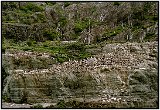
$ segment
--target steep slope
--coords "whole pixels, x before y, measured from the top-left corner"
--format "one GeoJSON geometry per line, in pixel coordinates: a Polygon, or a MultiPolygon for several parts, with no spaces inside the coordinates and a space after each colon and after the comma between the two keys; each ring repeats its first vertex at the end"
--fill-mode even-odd
{"type": "MultiPolygon", "coordinates": [[[[50,108],[158,108],[158,23],[158,2],[75,2],[7,2],[3,1],[2,4],[2,85],[2,96],[3,102],[26,103],[33,104],[40,103],[49,105],[51,102],[50,108]]],[[[37,107],[41,107],[41,105],[37,105],[37,107]]]]}
{"type": "Polygon", "coordinates": [[[6,38],[10,38],[20,40],[27,40],[22,37],[28,37],[26,38],[38,41],[51,40],[58,40],[56,39],[65,40],[78,40],[85,43],[93,43],[106,41],[119,42],[132,41],[130,42],[136,41],[140,42],[145,41],[150,41],[157,40],[158,36],[158,2],[98,2],[89,2],[85,3],[81,2],[49,2],[51,3],[45,2],[2,2],[2,21],[4,26],[3,28],[4,32],[2,35],[6,38]],[[15,32],[15,29],[12,29],[13,25],[17,28],[17,24],[23,24],[32,25],[29,27],[35,27],[30,31],[26,30],[26,33],[30,34],[34,37],[30,37],[30,35],[26,35],[22,36],[21,28],[22,26],[15,32]],[[17,33],[16,36],[13,34],[17,33]]]}
{"type": "MultiPolygon", "coordinates": [[[[26,71],[25,69],[9,70],[9,75],[7,79],[3,93],[8,98],[12,101],[19,103],[25,102],[30,103],[50,103],[56,103],[60,100],[64,100],[67,104],[68,101],[75,100],[90,103],[99,102],[103,103],[103,107],[114,107],[118,108],[143,107],[157,107],[158,95],[158,64],[157,59],[158,57],[157,42],[147,42],[145,43],[140,43],[108,44],[102,48],[102,52],[96,55],[91,58],[83,59],[85,60],[65,62],[61,64],[52,64],[51,68],[26,71]],[[106,104],[111,103],[111,106],[106,104]]],[[[5,57],[4,61],[11,57],[17,57],[18,52],[11,54],[4,54],[5,57]]],[[[25,58],[26,52],[20,56],[25,58]]],[[[79,105],[75,107],[80,107],[79,105]]]]}

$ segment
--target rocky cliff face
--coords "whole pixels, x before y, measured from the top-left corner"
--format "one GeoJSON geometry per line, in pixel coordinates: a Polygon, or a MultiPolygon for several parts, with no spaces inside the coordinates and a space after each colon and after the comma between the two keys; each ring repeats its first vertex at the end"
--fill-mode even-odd
{"type": "Polygon", "coordinates": [[[13,52],[9,51],[2,55],[3,61],[3,66],[10,75],[5,79],[3,95],[11,100],[11,101],[19,103],[25,102],[30,103],[36,103],[45,102],[56,103],[60,100],[67,102],[71,100],[76,100],[89,103],[93,102],[99,102],[103,103],[103,107],[114,107],[118,108],[143,107],[141,108],[149,107],[154,108],[158,106],[158,42],[147,42],[143,43],[106,44],[102,49],[102,52],[90,58],[85,59],[78,61],[73,61],[65,62],[61,64],[53,64],[49,66],[50,56],[46,54],[37,54],[29,52],[13,52]],[[36,64],[29,63],[34,66],[39,65],[40,69],[31,68],[27,70],[22,64],[25,62],[19,62],[19,66],[7,69],[5,68],[7,64],[11,66],[16,64],[15,62],[21,59],[25,59],[26,57],[30,57],[36,61],[39,58],[46,60],[46,66],[40,68],[41,62],[37,62],[36,64]]]}
{"type": "Polygon", "coordinates": [[[16,103],[27,103],[31,104],[40,103],[51,103],[51,108],[134,108],[158,108],[158,2],[4,2],[2,4],[2,90],[2,94],[3,100],[16,103]]]}

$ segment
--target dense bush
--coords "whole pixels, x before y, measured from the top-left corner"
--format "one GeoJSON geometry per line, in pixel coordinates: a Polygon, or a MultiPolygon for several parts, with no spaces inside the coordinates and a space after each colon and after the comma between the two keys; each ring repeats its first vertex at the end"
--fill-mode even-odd
{"type": "Polygon", "coordinates": [[[46,40],[54,40],[60,37],[62,35],[60,33],[54,30],[47,29],[43,32],[43,36],[46,38],[48,39],[46,40]]]}
{"type": "MultiPolygon", "coordinates": [[[[75,23],[74,30],[76,34],[80,34],[80,32],[81,32],[85,29],[89,30],[88,29],[90,25],[90,27],[95,25],[99,23],[87,17],[85,18],[84,18],[80,21],[78,21],[75,23]]],[[[94,11],[93,9],[92,11],[94,11]]]]}
{"type": "Polygon", "coordinates": [[[9,98],[5,93],[4,95],[3,93],[2,98],[5,102],[11,102],[10,96],[9,98]]]}
{"type": "Polygon", "coordinates": [[[72,43],[74,44],[70,44],[66,46],[66,49],[76,50],[83,51],[85,50],[85,45],[81,43],[72,43]]]}
{"type": "Polygon", "coordinates": [[[64,5],[64,7],[67,7],[72,4],[69,2],[65,2],[64,5]]]}
{"type": "Polygon", "coordinates": [[[74,29],[75,33],[79,34],[81,32],[86,28],[86,25],[81,23],[82,22],[79,22],[75,24],[75,28],[74,29]]]}
{"type": "Polygon", "coordinates": [[[63,53],[62,54],[58,53],[58,55],[57,53],[55,57],[57,62],[62,63],[69,60],[69,56],[68,58],[67,54],[63,53]]]}
{"type": "Polygon", "coordinates": [[[20,7],[20,9],[26,12],[31,11],[35,12],[39,12],[44,11],[43,7],[41,6],[39,6],[33,3],[28,3],[27,5],[20,7]]]}
{"type": "Polygon", "coordinates": [[[112,5],[118,6],[121,4],[118,2],[114,2],[114,4],[112,5]]]}
{"type": "Polygon", "coordinates": [[[34,23],[35,22],[41,23],[39,22],[44,23],[46,22],[46,18],[44,14],[45,13],[37,13],[36,16],[38,16],[34,19],[34,23]]]}
{"type": "Polygon", "coordinates": [[[45,2],[46,4],[52,6],[56,4],[56,2],[52,1],[48,1],[50,2],[45,2]]]}
{"type": "Polygon", "coordinates": [[[148,41],[155,40],[156,36],[155,33],[147,33],[144,39],[146,41],[148,41]]]}
{"type": "Polygon", "coordinates": [[[10,10],[18,8],[18,2],[1,2],[2,4],[2,10],[7,10],[5,9],[10,10]]]}
{"type": "Polygon", "coordinates": [[[64,27],[67,23],[68,22],[66,17],[62,16],[63,17],[60,17],[58,22],[60,23],[61,27],[64,27]]]}
{"type": "Polygon", "coordinates": [[[77,21],[75,24],[75,25],[74,29],[75,33],[79,34],[81,32],[85,29],[88,28],[89,24],[88,25],[88,21],[77,21]]]}
{"type": "Polygon", "coordinates": [[[57,103],[56,108],[67,108],[67,107],[64,100],[61,100],[57,103]]]}
{"type": "MultiPolygon", "coordinates": [[[[44,5],[37,5],[40,3],[35,3],[31,2],[25,3],[20,6],[19,2],[2,2],[2,8],[6,9],[6,7],[15,9],[14,11],[9,10],[3,11],[2,15],[2,21],[11,23],[15,22],[18,23],[34,25],[36,23],[40,23],[45,24],[47,19],[52,20],[55,24],[55,25],[47,27],[42,30],[36,27],[31,34],[27,35],[23,40],[25,34],[31,33],[27,31],[22,32],[19,36],[18,32],[22,30],[13,31],[2,29],[3,30],[2,34],[5,38],[10,39],[14,39],[16,45],[8,44],[2,47],[4,52],[6,48],[12,48],[20,50],[28,51],[32,51],[47,52],[52,54],[58,62],[62,62],[67,61],[70,59],[81,59],[86,58],[91,56],[91,54],[87,52],[84,45],[79,43],[63,45],[62,43],[58,43],[54,45],[51,45],[43,42],[39,42],[35,44],[31,41],[27,40],[29,35],[31,40],[39,39],[36,41],[45,41],[45,40],[61,42],[61,40],[77,40],[81,41],[88,37],[86,36],[90,31],[90,34],[95,42],[95,43],[100,42],[108,42],[116,40],[123,36],[124,40],[129,33],[133,34],[133,40],[138,38],[134,36],[139,36],[141,27],[144,31],[152,26],[155,26],[155,22],[158,22],[158,16],[156,12],[158,10],[155,8],[157,4],[152,2],[145,2],[141,3],[135,2],[131,3],[123,2],[124,3],[119,2],[105,3],[99,7],[99,5],[92,3],[88,5],[86,4],[81,5],[81,1],[75,4],[77,10],[73,9],[74,14],[70,13],[71,9],[69,5],[73,5],[72,2],[59,3],[53,2],[44,2],[44,5]],[[48,6],[55,8],[49,13],[52,17],[51,19],[45,16],[44,8],[48,6]],[[20,45],[16,44],[16,42],[21,40],[22,41],[26,40],[26,45],[20,45]],[[71,20],[68,19],[68,15],[65,11],[69,12],[71,20]],[[131,32],[124,32],[131,28],[131,32]],[[104,21],[100,20],[101,15],[104,21]],[[67,8],[62,9],[62,5],[67,8]],[[16,9],[15,8],[16,6],[21,7],[16,9]],[[37,35],[36,33],[40,31],[37,35]]],[[[154,34],[156,29],[154,28],[152,33],[147,33],[144,39],[146,41],[156,40],[156,35],[154,34]]]]}
{"type": "MultiPolygon", "coordinates": [[[[38,3],[30,3],[32,2],[25,3],[20,6],[20,2],[5,2],[1,4],[5,6],[3,7],[8,7],[12,4],[13,6],[9,7],[14,9],[14,5],[20,7],[13,11],[7,10],[8,11],[3,11],[2,15],[2,19],[4,22],[29,24],[30,25],[34,23],[46,23],[47,19],[51,19],[49,18],[45,16],[44,8],[49,5],[55,8],[54,11],[52,18],[50,18],[54,21],[55,25],[53,27],[48,29],[54,30],[58,26],[59,30],[53,31],[49,31],[44,29],[44,33],[41,35],[49,38],[45,39],[44,37],[44,40],[57,40],[57,36],[62,40],[75,40],[80,39],[83,35],[88,33],[90,28],[91,30],[90,34],[94,36],[94,38],[98,35],[103,38],[101,39],[98,38],[97,41],[103,41],[109,39],[109,40],[116,36],[120,34],[120,38],[123,34],[122,32],[112,31],[113,28],[119,27],[123,24],[123,27],[128,27],[132,29],[133,28],[137,29],[141,29],[141,28],[145,29],[147,28],[143,25],[149,24],[150,26],[149,27],[154,25],[158,20],[158,16],[156,12],[157,11],[156,6],[157,4],[152,2],[148,2],[138,3],[139,2],[130,3],[122,2],[124,3],[119,2],[115,2],[109,3],[108,4],[114,4],[109,6],[108,8],[107,2],[105,6],[99,7],[98,5],[92,4],[88,4],[91,6],[83,5],[82,11],[79,7],[75,14],[72,18],[73,23],[68,20],[68,15],[64,12],[68,10],[68,6],[74,4],[71,2],[67,2],[59,4],[55,2],[47,2],[43,3],[46,5],[38,5],[38,3]],[[102,27],[101,32],[97,32],[93,31],[96,26],[102,27]],[[100,19],[102,14],[103,21],[99,20],[99,17],[100,19]],[[67,8],[62,9],[62,5],[67,8]],[[107,33],[105,28],[109,29],[109,31],[107,31],[107,33]],[[107,17],[103,16],[107,14],[107,17]],[[103,10],[105,9],[109,11],[107,11],[103,10]],[[74,17],[77,16],[79,17],[74,17]]],[[[78,8],[80,5],[81,3],[78,3],[77,6],[78,8]]],[[[117,36],[114,40],[116,40],[117,36]]]]}
{"type": "Polygon", "coordinates": [[[111,30],[107,30],[102,36],[103,37],[98,39],[101,43],[101,41],[105,41],[106,39],[106,41],[112,38],[117,35],[123,31],[123,28],[120,26],[117,27],[111,30]]]}

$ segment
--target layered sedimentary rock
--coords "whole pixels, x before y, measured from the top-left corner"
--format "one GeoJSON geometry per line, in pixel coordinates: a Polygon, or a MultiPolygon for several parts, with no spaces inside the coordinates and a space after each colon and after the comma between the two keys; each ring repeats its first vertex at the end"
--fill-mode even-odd
{"type": "MultiPolygon", "coordinates": [[[[7,67],[9,68],[5,70],[10,74],[5,80],[4,86],[3,95],[9,98],[14,102],[25,102],[29,103],[46,102],[56,102],[62,99],[66,101],[73,99],[75,99],[87,102],[94,101],[99,101],[105,103],[121,104],[116,107],[157,107],[158,105],[158,46],[158,42],[146,42],[144,43],[140,43],[108,44],[101,49],[102,52],[93,56],[89,58],[77,61],[73,61],[65,62],[61,64],[53,64],[53,62],[51,66],[46,65],[46,68],[44,67],[37,69],[30,69],[16,67],[14,68],[7,67]]],[[[8,58],[19,58],[16,51],[11,54],[4,53],[2,57],[3,59],[2,66],[7,65],[7,60],[9,65],[13,64],[13,60],[8,60],[8,58]]],[[[51,60],[49,55],[41,55],[37,54],[34,59],[38,58],[38,55],[44,58],[51,60]]],[[[21,58],[29,55],[33,57],[35,55],[30,53],[30,54],[26,52],[26,54],[21,54],[21,58]]],[[[22,64],[21,67],[25,67],[22,64]]]]}

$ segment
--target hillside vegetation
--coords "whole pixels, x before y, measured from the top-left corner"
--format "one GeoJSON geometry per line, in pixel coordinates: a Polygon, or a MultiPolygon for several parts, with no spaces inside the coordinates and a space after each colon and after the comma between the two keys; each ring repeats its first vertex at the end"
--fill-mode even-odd
{"type": "Polygon", "coordinates": [[[158,52],[158,22],[159,18],[158,11],[158,2],[79,2],[58,2],[52,1],[48,2],[13,2],[3,1],[1,3],[2,19],[1,17],[2,29],[2,92],[3,102],[26,103],[39,105],[31,106],[31,108],[41,108],[45,107],[38,103],[51,103],[48,108],[158,108],[158,52]]]}
{"type": "MultiPolygon", "coordinates": [[[[61,52],[68,54],[63,50],[63,46],[61,45],[61,41],[67,41],[74,40],[79,42],[72,45],[78,47],[83,45],[85,49],[86,48],[85,44],[94,44],[117,42],[126,42],[128,41],[133,42],[137,42],[154,41],[158,39],[158,2],[2,2],[2,44],[3,52],[5,49],[12,48],[23,50],[40,51],[45,52],[55,53],[52,48],[55,48],[61,52]]],[[[88,57],[88,53],[83,53],[85,54],[83,58],[87,55],[88,57]]]]}

